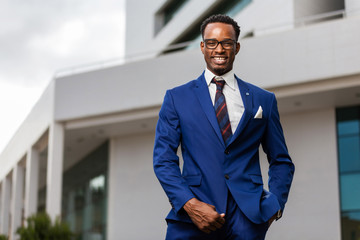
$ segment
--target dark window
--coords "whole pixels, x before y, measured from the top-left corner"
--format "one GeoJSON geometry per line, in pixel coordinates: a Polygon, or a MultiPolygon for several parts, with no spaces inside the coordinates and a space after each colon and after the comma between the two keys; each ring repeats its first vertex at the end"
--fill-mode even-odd
{"type": "MultiPolygon", "coordinates": [[[[199,42],[195,42],[198,47],[201,40],[201,36],[200,29],[201,24],[205,19],[214,14],[225,14],[233,17],[247,6],[253,0],[224,0],[220,1],[216,1],[203,15],[199,16],[197,20],[185,31],[169,45],[176,45],[182,43],[193,41],[199,38],[199,42]]],[[[169,50],[163,53],[167,53],[184,49],[185,47],[181,47],[169,50]]]]}
{"type": "Polygon", "coordinates": [[[155,35],[169,22],[170,22],[173,17],[178,13],[188,0],[170,0],[165,3],[159,10],[155,15],[155,35]]]}
{"type": "Polygon", "coordinates": [[[342,238],[344,240],[356,240],[360,238],[360,161],[360,107],[355,107],[341,108],[336,110],[337,124],[338,148],[340,190],[341,212],[342,238]]]}
{"type": "Polygon", "coordinates": [[[69,169],[64,172],[63,177],[62,210],[62,219],[66,221],[70,226],[71,230],[77,234],[76,240],[100,239],[106,240],[106,224],[107,218],[106,214],[107,210],[107,182],[108,176],[107,172],[108,168],[108,142],[106,142],[92,152],[69,169]]]}
{"type": "Polygon", "coordinates": [[[46,184],[47,172],[48,152],[48,147],[44,148],[39,154],[39,167],[38,184],[39,190],[38,188],[37,208],[37,212],[45,212],[46,210],[46,197],[47,189],[46,184]]]}

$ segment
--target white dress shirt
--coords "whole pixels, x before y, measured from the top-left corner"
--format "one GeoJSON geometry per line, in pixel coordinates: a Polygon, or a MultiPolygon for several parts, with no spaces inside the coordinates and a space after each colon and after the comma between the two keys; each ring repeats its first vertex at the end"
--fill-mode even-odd
{"type": "MultiPolygon", "coordinates": [[[[234,75],[233,70],[232,70],[219,77],[222,77],[225,81],[225,85],[223,89],[223,93],[225,97],[231,127],[233,135],[237,127],[244,112],[244,106],[237,82],[234,75]]],[[[211,71],[206,68],[204,76],[207,83],[210,95],[213,104],[214,106],[215,100],[216,88],[216,84],[212,84],[211,81],[215,75],[211,71]]]]}

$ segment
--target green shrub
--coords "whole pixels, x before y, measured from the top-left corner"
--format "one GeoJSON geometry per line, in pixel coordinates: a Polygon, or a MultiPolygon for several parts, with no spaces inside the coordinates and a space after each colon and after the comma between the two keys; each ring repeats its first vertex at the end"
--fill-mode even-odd
{"type": "Polygon", "coordinates": [[[74,236],[69,227],[66,223],[62,223],[57,219],[53,225],[48,214],[44,213],[38,213],[38,214],[31,216],[27,219],[27,227],[21,227],[17,230],[17,234],[19,234],[21,240],[71,240],[73,236],[74,236]]]}
{"type": "Polygon", "coordinates": [[[5,235],[0,234],[0,240],[8,240],[8,237],[5,235]]]}

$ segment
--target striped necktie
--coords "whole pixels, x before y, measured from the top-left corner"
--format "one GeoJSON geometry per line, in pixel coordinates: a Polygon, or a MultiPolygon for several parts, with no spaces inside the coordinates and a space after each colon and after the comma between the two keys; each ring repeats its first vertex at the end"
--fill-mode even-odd
{"type": "Polygon", "coordinates": [[[211,83],[215,83],[217,88],[216,90],[214,107],[217,119],[225,145],[229,145],[228,144],[232,136],[232,132],[227,109],[225,97],[223,93],[223,88],[225,84],[225,80],[222,79],[224,78],[218,77],[217,76],[212,79],[211,83]]]}

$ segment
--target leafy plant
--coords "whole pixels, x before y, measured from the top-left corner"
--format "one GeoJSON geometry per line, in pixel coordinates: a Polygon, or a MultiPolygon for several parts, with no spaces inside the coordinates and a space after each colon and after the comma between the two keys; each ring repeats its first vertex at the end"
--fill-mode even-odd
{"type": "Polygon", "coordinates": [[[8,240],[8,237],[5,235],[0,234],[0,240],[8,240]]]}
{"type": "Polygon", "coordinates": [[[17,234],[19,234],[21,240],[71,240],[74,235],[71,231],[69,227],[66,223],[61,223],[59,219],[56,220],[54,224],[52,224],[51,220],[48,214],[44,213],[39,213],[29,217],[27,220],[27,227],[21,227],[17,230],[17,234]]]}

